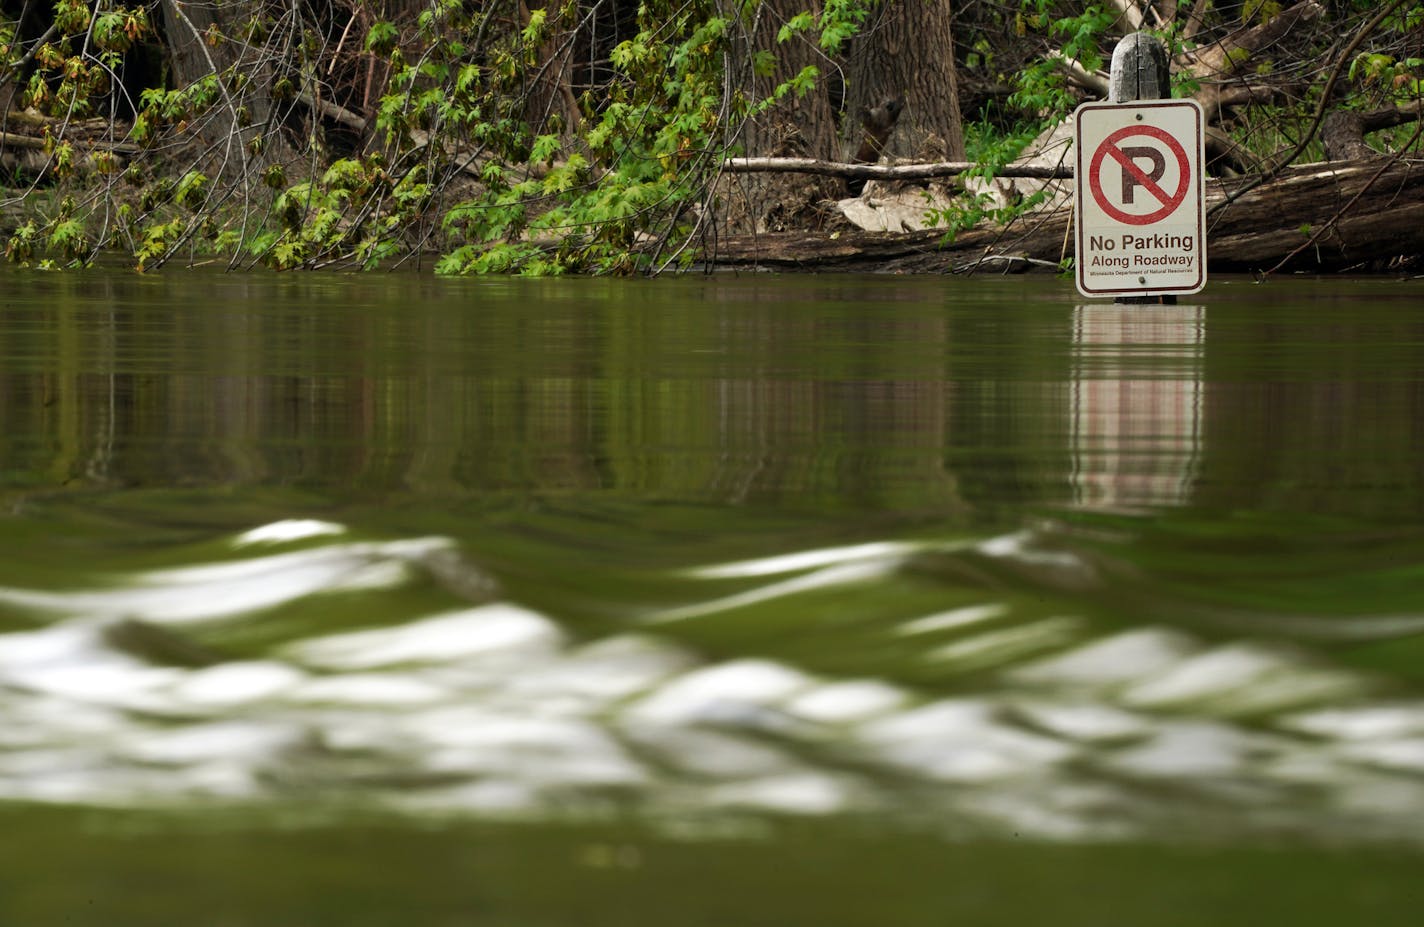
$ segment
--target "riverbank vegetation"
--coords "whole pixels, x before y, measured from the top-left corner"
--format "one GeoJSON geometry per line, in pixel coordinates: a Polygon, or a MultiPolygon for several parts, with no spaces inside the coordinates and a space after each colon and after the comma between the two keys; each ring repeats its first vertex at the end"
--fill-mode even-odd
{"type": "Polygon", "coordinates": [[[917,254],[936,254],[952,243],[1054,265],[1067,254],[1061,247],[1007,248],[1005,236],[1017,227],[1063,238],[1063,183],[1051,179],[1065,152],[1063,120],[1079,102],[1106,95],[1106,60],[1120,35],[1146,29],[1169,44],[1176,95],[1197,98],[1207,112],[1210,171],[1222,181],[1211,207],[1219,221],[1252,207],[1292,221],[1260,259],[1396,267],[1423,254],[1420,118],[1424,86],[1424,11],[1415,0],[1153,1],[1009,0],[308,0],[160,1],[6,0],[0,30],[0,217],[9,261],[49,267],[81,266],[106,253],[122,253],[140,270],[205,260],[278,268],[387,267],[432,260],[439,273],[653,273],[788,250],[782,263],[814,265],[828,243],[909,242],[917,254]],[[1353,194],[1325,188],[1303,220],[1279,206],[1299,200],[1285,184],[1307,163],[1329,161],[1365,171],[1353,194]],[[904,180],[903,165],[940,165],[930,176],[904,180]],[[1364,221],[1369,235],[1357,247],[1345,232],[1364,221]],[[881,180],[863,176],[878,161],[881,180]]]}

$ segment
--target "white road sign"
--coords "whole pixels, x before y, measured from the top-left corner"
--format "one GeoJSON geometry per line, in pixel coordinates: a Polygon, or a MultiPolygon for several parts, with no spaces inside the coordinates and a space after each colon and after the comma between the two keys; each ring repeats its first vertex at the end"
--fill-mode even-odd
{"type": "Polygon", "coordinates": [[[1086,103],[1075,111],[1075,153],[1076,278],[1078,289],[1085,297],[1197,293],[1206,282],[1203,166],[1203,112],[1193,100],[1152,100],[1127,103],[1086,103]]]}

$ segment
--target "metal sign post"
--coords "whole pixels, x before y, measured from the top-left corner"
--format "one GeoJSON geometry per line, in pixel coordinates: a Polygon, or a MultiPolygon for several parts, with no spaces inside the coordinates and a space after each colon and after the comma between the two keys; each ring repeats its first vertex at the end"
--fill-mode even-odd
{"type": "Polygon", "coordinates": [[[1204,187],[1202,181],[1204,122],[1201,107],[1193,100],[1142,100],[1126,103],[1087,103],[1075,110],[1076,181],[1075,186],[1076,246],[1076,282],[1081,294],[1091,297],[1198,293],[1206,282],[1204,187]]]}

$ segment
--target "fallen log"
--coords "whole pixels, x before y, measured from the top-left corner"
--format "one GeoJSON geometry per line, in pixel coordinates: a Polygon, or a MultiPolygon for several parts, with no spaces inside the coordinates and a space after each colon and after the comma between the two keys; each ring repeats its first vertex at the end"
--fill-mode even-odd
{"type": "Polygon", "coordinates": [[[106,151],[123,154],[135,154],[143,150],[137,145],[130,142],[102,139],[92,139],[80,137],[67,137],[63,139],[46,139],[4,131],[0,131],[0,148],[9,147],[37,150],[48,150],[63,141],[68,141],[85,152],[96,151],[106,151]]]}
{"type": "MultiPolygon", "coordinates": [[[[1251,189],[1252,177],[1211,180],[1207,185],[1209,269],[1214,272],[1262,272],[1277,269],[1329,271],[1377,269],[1399,259],[1424,260],[1424,160],[1389,156],[1364,160],[1303,165],[1282,171],[1278,176],[1251,189]]],[[[710,268],[762,268],[791,271],[927,273],[1017,270],[1038,266],[1058,267],[1063,258],[1073,256],[1070,209],[1021,216],[1006,228],[979,228],[960,233],[952,242],[935,229],[897,234],[848,231],[825,233],[786,233],[722,237],[700,257],[710,268]]]]}
{"type": "MultiPolygon", "coordinates": [[[[837,162],[808,158],[786,157],[744,157],[727,159],[721,166],[725,173],[800,173],[851,179],[873,179],[889,181],[905,181],[955,178],[980,166],[973,162],[932,162],[895,165],[837,162]]],[[[995,176],[1046,179],[1072,178],[1072,170],[1068,167],[1048,167],[1033,165],[1008,165],[994,170],[995,176]]]]}

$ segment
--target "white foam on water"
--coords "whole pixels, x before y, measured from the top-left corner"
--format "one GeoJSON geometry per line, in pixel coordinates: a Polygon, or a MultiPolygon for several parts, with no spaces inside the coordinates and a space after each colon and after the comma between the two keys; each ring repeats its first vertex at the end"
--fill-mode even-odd
{"type": "Polygon", "coordinates": [[[79,702],[64,698],[13,691],[8,694],[0,688],[0,747],[9,750],[25,750],[65,743],[92,742],[106,738],[124,726],[126,722],[123,712],[110,706],[79,702]]]}
{"type": "Polygon", "coordinates": [[[42,665],[27,669],[14,669],[5,674],[7,682],[13,686],[72,700],[142,710],[162,710],[169,704],[164,692],[183,677],[184,671],[177,668],[152,666],[135,660],[127,661],[116,654],[114,658],[57,665],[42,665]]]}
{"type": "Polygon", "coordinates": [[[1331,750],[1320,749],[1318,745],[1310,744],[1283,748],[1277,755],[1264,757],[1260,765],[1260,774],[1264,780],[1283,783],[1288,786],[1302,784],[1328,791],[1354,787],[1351,781],[1363,778],[1370,773],[1357,767],[1352,767],[1348,760],[1331,750]]]}
{"type": "Polygon", "coordinates": [[[1028,774],[1069,759],[1078,752],[1073,745],[1008,726],[996,721],[997,706],[987,701],[970,699],[946,699],[872,722],[859,729],[858,740],[868,758],[935,780],[977,784],[1028,774]]]}
{"type": "Polygon", "coordinates": [[[1321,669],[1302,665],[1294,669],[1260,675],[1248,684],[1224,691],[1201,704],[1203,712],[1215,715],[1259,715],[1314,704],[1352,699],[1368,691],[1370,684],[1366,678],[1348,671],[1321,669]]]}
{"type": "Polygon", "coordinates": [[[1329,693],[1318,691],[1317,687],[1327,681],[1312,673],[1310,668],[1292,655],[1271,648],[1249,643],[1233,643],[1191,657],[1127,688],[1121,696],[1125,704],[1144,707],[1163,707],[1215,700],[1229,700],[1236,703],[1236,710],[1272,709],[1329,693]]]}
{"type": "Polygon", "coordinates": [[[909,636],[959,628],[1000,617],[1008,613],[1007,605],[995,603],[988,603],[957,608],[908,621],[897,628],[896,633],[903,636],[909,636]]]}
{"type": "Polygon", "coordinates": [[[1181,632],[1157,628],[1145,628],[1121,633],[1086,643],[1069,651],[1026,664],[1009,672],[1006,676],[1013,681],[1037,684],[1087,688],[1109,688],[1157,676],[1201,650],[1200,645],[1181,632]]]}
{"type": "Polygon", "coordinates": [[[1128,823],[1102,813],[1104,809],[1120,804],[1120,796],[1113,791],[1093,786],[1066,786],[1060,783],[1030,777],[1016,782],[1016,786],[988,793],[977,788],[953,803],[966,818],[987,822],[994,831],[1011,833],[1016,837],[1072,842],[1118,840],[1138,836],[1128,823]]]}
{"type": "Polygon", "coordinates": [[[975,634],[932,649],[923,656],[926,661],[955,664],[960,669],[981,668],[1015,661],[1036,653],[1071,642],[1079,633],[1082,623],[1079,619],[1063,616],[1056,616],[1028,624],[975,634]]]}
{"type": "Polygon", "coordinates": [[[1153,723],[1149,718],[1108,705],[1090,702],[1029,700],[1014,702],[1016,709],[1035,725],[1059,737],[1091,743],[1117,741],[1145,736],[1153,730],[1153,723]]]}
{"type": "MultiPolygon", "coordinates": [[[[47,627],[38,630],[0,634],[0,671],[7,669],[26,669],[44,665],[52,665],[94,660],[110,656],[103,645],[97,627],[91,624],[68,624],[47,627]]],[[[119,655],[113,653],[111,658],[120,659],[119,655]]]]}
{"type": "Polygon", "coordinates": [[[285,519],[251,529],[234,537],[231,543],[234,548],[262,544],[277,544],[322,537],[338,536],[347,533],[345,526],[332,522],[313,519],[285,519]]]}
{"type": "Polygon", "coordinates": [[[0,753],[0,778],[43,779],[72,773],[106,769],[111,763],[105,739],[100,741],[51,745],[36,749],[0,753]]]}
{"type": "Polygon", "coordinates": [[[845,813],[857,806],[854,788],[841,777],[818,771],[807,770],[799,772],[772,776],[740,782],[710,786],[700,792],[699,799],[709,805],[795,815],[818,816],[845,813]]]}
{"type": "Polygon", "coordinates": [[[1039,567],[1049,567],[1081,574],[1085,577],[1092,575],[1092,568],[1083,558],[1071,552],[1043,550],[1032,546],[1035,536],[1034,532],[1025,530],[991,538],[974,545],[973,549],[981,555],[993,558],[1011,560],[1039,567]]]}
{"type": "Polygon", "coordinates": [[[436,748],[425,757],[423,764],[427,770],[508,778],[541,786],[635,786],[647,782],[647,773],[606,730],[592,723],[575,719],[536,718],[472,713],[454,709],[411,716],[408,729],[436,748]]]}
{"type": "Polygon", "coordinates": [[[862,544],[820,549],[692,569],[684,573],[689,576],[706,579],[745,578],[804,571],[858,561],[888,559],[900,560],[931,545],[906,542],[873,542],[862,544]]]}
{"type": "Polygon", "coordinates": [[[1342,744],[1338,752],[1347,759],[1389,769],[1419,774],[1424,774],[1424,736],[1406,739],[1379,741],[1355,741],[1342,744]]]}
{"type": "Polygon", "coordinates": [[[189,777],[187,768],[180,775],[169,769],[100,766],[100,768],[62,768],[38,775],[29,775],[10,780],[0,768],[0,795],[19,802],[42,802],[76,805],[131,807],[136,803],[175,802],[179,800],[212,797],[247,797],[256,792],[255,783],[241,770],[229,768],[216,775],[208,770],[201,770],[202,775],[189,777]]]}
{"type": "Polygon", "coordinates": [[[701,721],[735,722],[740,709],[752,709],[745,712],[750,722],[760,713],[755,710],[776,706],[815,684],[814,678],[792,667],[765,659],[744,659],[714,665],[687,673],[674,679],[626,709],[625,716],[633,721],[657,724],[689,724],[701,721]]]}
{"type": "MultiPolygon", "coordinates": [[[[227,798],[282,802],[285,783],[335,787],[374,805],[416,813],[544,816],[633,807],[690,820],[758,814],[817,815],[900,808],[946,829],[1072,841],[1163,834],[1161,821],[1192,811],[1166,805],[1159,784],[1241,829],[1282,827],[1330,837],[1356,826],[1392,837],[1424,806],[1424,703],[1339,703],[1365,693],[1362,673],[1323,668],[1293,650],[1248,642],[1207,647],[1176,629],[1144,628],[1073,645],[1084,625],[1065,617],[988,625],[1010,613],[1005,604],[987,603],[933,612],[900,625],[899,637],[944,633],[923,672],[1019,661],[1045,647],[1072,647],[998,675],[978,696],[923,702],[924,691],[874,678],[827,678],[772,659],[749,658],[706,664],[686,648],[648,632],[579,643],[549,616],[504,602],[286,643],[273,656],[194,668],[155,665],[112,644],[104,621],[127,614],[150,620],[194,621],[329,591],[398,582],[449,541],[427,538],[389,544],[346,544],[143,574],[135,581],[73,594],[0,589],[0,603],[43,602],[69,620],[49,628],[0,634],[0,798],[125,806],[227,798]],[[1250,712],[1282,733],[1257,733],[1242,723],[1188,719],[1250,712]]],[[[838,548],[710,568],[704,579],[791,575],[746,592],[681,609],[685,617],[892,575],[922,545],[889,543],[838,548]]],[[[254,529],[238,547],[325,537],[325,529],[293,522],[254,529]]],[[[987,541],[987,555],[1033,559],[1029,534],[987,541]]]]}
{"type": "Polygon", "coordinates": [[[70,700],[132,708],[157,707],[163,702],[155,694],[182,676],[182,670],[155,666],[110,648],[104,640],[101,624],[86,621],[54,626],[34,631],[0,634],[0,685],[70,700]]]}
{"type": "Polygon", "coordinates": [[[683,774],[718,779],[742,779],[783,774],[802,769],[804,765],[779,747],[722,731],[666,726],[640,725],[624,725],[624,736],[654,758],[661,765],[683,774]]]}
{"type": "Polygon", "coordinates": [[[1352,740],[1395,738],[1424,734],[1424,703],[1399,703],[1393,704],[1360,706],[1355,708],[1329,708],[1303,712],[1284,717],[1277,722],[1280,727],[1316,736],[1352,740]]]}
{"type": "Polygon", "coordinates": [[[360,706],[368,708],[398,708],[436,703],[447,698],[452,694],[447,689],[408,675],[370,672],[311,678],[288,691],[285,697],[289,702],[360,706]]]}
{"type": "Polygon", "coordinates": [[[900,561],[892,559],[878,559],[873,561],[847,563],[830,566],[793,578],[709,601],[654,612],[641,619],[647,624],[657,624],[696,618],[749,606],[793,595],[839,586],[868,582],[892,574],[898,567],[900,561]]]}
{"type": "Polygon", "coordinates": [[[141,573],[107,589],[70,592],[48,592],[0,587],[0,603],[76,617],[135,617],[155,623],[183,623],[213,620],[268,609],[316,594],[390,588],[408,581],[411,564],[435,551],[451,548],[453,542],[444,538],[425,538],[391,542],[340,544],[240,560],[141,573]]]}
{"type": "Polygon", "coordinates": [[[275,698],[296,687],[308,678],[307,674],[285,663],[267,660],[255,660],[225,663],[192,671],[176,681],[168,692],[179,707],[188,706],[199,709],[227,709],[275,698]]]}
{"type": "Polygon", "coordinates": [[[1361,824],[1381,825],[1387,836],[1394,841],[1418,842],[1420,813],[1416,809],[1424,808],[1424,781],[1417,776],[1388,775],[1385,771],[1355,766],[1356,771],[1364,774],[1353,777],[1346,776],[1331,785],[1331,805],[1348,813],[1367,815],[1374,819],[1361,822],[1355,819],[1349,835],[1357,839],[1363,836],[1361,824]]]}
{"type": "Polygon", "coordinates": [[[603,711],[613,704],[647,692],[696,666],[695,658],[679,648],[641,635],[622,635],[587,644],[546,660],[536,661],[499,680],[497,690],[490,694],[499,704],[538,705],[565,713],[588,714],[603,711]]]}
{"type": "Polygon", "coordinates": [[[1109,768],[1143,777],[1178,780],[1243,776],[1252,769],[1253,755],[1268,753],[1273,749],[1267,739],[1225,724],[1208,721],[1168,721],[1159,723],[1152,736],[1144,743],[1109,756],[1104,762],[1109,768]]]}
{"type": "Polygon", "coordinates": [[[526,782],[508,779],[482,779],[450,786],[404,791],[386,800],[390,806],[406,812],[435,814],[443,817],[452,813],[486,817],[518,817],[547,813],[550,802],[536,785],[526,782]]]}
{"type": "MultiPolygon", "coordinates": [[[[359,706],[322,705],[318,706],[297,706],[293,709],[279,712],[278,717],[305,722],[311,726],[313,738],[325,749],[335,752],[349,752],[364,755],[385,755],[404,762],[417,755],[426,747],[406,729],[406,712],[372,712],[359,706]]],[[[427,710],[427,706],[418,706],[411,711],[427,710]]]]}
{"type": "Polygon", "coordinates": [[[1249,615],[1244,618],[1253,627],[1291,638],[1308,638],[1327,641],[1367,641],[1399,638],[1424,631],[1424,614],[1386,614],[1382,615],[1351,615],[1347,621],[1336,616],[1322,617],[1303,615],[1262,616],[1249,615]]]}
{"type": "Polygon", "coordinates": [[[792,698],[785,705],[787,711],[800,718],[823,724],[848,724],[861,722],[904,707],[911,697],[905,690],[881,680],[846,680],[819,685],[792,698]]]}
{"type": "Polygon", "coordinates": [[[286,751],[305,742],[306,734],[303,727],[279,722],[235,720],[184,725],[172,728],[134,729],[115,742],[113,749],[116,756],[144,763],[182,766],[220,762],[257,766],[267,763],[286,751]]]}
{"type": "Polygon", "coordinates": [[[509,603],[496,603],[434,616],[398,625],[304,640],[287,646],[284,652],[303,664],[329,669],[353,670],[395,666],[413,663],[449,663],[499,655],[517,657],[554,650],[565,643],[565,635],[554,622],[535,612],[509,603]]]}
{"type": "Polygon", "coordinates": [[[338,578],[354,568],[358,569],[370,563],[388,560],[415,561],[434,553],[454,548],[454,542],[448,538],[434,536],[381,542],[358,542],[335,544],[304,550],[139,573],[138,585],[173,586],[208,586],[282,577],[288,570],[303,571],[319,568],[338,578]]]}

